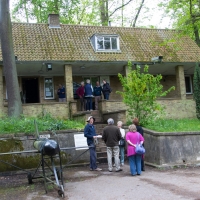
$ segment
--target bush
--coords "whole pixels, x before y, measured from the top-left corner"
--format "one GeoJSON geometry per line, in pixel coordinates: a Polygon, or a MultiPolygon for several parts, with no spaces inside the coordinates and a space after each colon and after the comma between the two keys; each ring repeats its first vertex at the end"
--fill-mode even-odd
{"type": "Polygon", "coordinates": [[[38,125],[38,130],[41,131],[53,131],[57,130],[76,129],[82,129],[84,128],[84,124],[76,121],[70,120],[65,120],[57,119],[53,118],[50,114],[45,114],[47,115],[36,117],[38,118],[31,117],[27,117],[21,116],[21,118],[11,118],[5,117],[0,120],[0,134],[15,133],[31,133],[35,132],[34,120],[36,120],[38,125]]]}

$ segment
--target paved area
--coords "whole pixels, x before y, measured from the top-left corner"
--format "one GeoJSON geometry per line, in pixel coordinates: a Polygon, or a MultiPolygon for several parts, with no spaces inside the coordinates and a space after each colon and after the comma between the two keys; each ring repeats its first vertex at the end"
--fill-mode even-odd
{"type": "MultiPolygon", "coordinates": [[[[89,171],[87,167],[83,167],[69,168],[64,171],[65,191],[65,199],[70,200],[87,200],[91,199],[96,200],[118,200],[125,199],[160,200],[200,200],[200,168],[184,168],[165,170],[161,170],[149,167],[146,167],[146,171],[139,176],[131,176],[129,170],[128,162],[123,168],[123,172],[107,172],[107,165],[98,165],[104,169],[100,172],[93,171],[89,171]]],[[[6,199],[13,200],[11,199],[40,200],[47,200],[55,199],[53,200],[61,199],[58,195],[56,189],[50,188],[48,193],[45,194],[42,180],[36,180],[34,185],[28,185],[25,175],[21,175],[19,176],[0,176],[0,199],[6,199]]]]}

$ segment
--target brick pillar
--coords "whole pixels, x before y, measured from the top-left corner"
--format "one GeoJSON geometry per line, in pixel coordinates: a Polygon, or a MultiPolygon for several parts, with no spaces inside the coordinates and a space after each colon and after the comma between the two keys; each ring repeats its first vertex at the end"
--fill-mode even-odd
{"type": "Polygon", "coordinates": [[[65,65],[65,82],[66,86],[65,84],[66,92],[66,98],[67,102],[74,100],[73,95],[73,88],[72,73],[72,66],[70,65],[65,65]]]}
{"type": "Polygon", "coordinates": [[[176,66],[175,70],[176,74],[176,89],[178,97],[180,97],[182,99],[186,99],[186,93],[185,80],[184,71],[184,67],[182,66],[176,66]]]}
{"type": "Polygon", "coordinates": [[[126,76],[127,78],[128,70],[128,66],[124,66],[123,69],[124,67],[124,76],[126,76]]]}
{"type": "Polygon", "coordinates": [[[5,114],[3,112],[4,108],[3,101],[4,101],[3,98],[4,100],[3,89],[3,66],[0,65],[0,115],[5,114]]]}

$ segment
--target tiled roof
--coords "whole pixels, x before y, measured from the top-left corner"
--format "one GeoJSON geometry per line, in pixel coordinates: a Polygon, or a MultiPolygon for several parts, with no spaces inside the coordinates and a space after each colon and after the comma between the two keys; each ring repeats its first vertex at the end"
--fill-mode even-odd
{"type": "MultiPolygon", "coordinates": [[[[200,56],[200,48],[188,37],[177,38],[177,31],[173,30],[167,30],[135,28],[115,27],[90,26],[72,25],[61,25],[61,29],[49,29],[48,24],[12,23],[13,33],[14,51],[20,61],[41,61],[45,60],[74,61],[125,61],[129,60],[136,61],[150,61],[152,57],[159,56],[159,55],[163,56],[165,62],[195,62],[199,60],[200,56]],[[120,39],[120,45],[121,53],[98,53],[94,51],[90,42],[89,39],[94,34],[118,34],[120,39]]],[[[0,53],[0,60],[2,60],[1,51],[0,53]]]]}

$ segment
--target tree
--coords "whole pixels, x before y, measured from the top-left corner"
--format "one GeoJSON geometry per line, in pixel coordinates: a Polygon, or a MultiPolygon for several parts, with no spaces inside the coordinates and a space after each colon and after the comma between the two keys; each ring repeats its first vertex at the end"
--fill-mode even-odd
{"type": "Polygon", "coordinates": [[[9,0],[1,0],[0,5],[1,10],[0,19],[1,25],[0,29],[1,39],[1,45],[3,61],[4,73],[6,82],[6,86],[8,98],[8,116],[19,117],[22,113],[22,105],[20,97],[19,86],[17,77],[17,73],[15,61],[15,57],[13,48],[12,31],[10,16],[9,9],[9,0]]]}
{"type": "Polygon", "coordinates": [[[147,64],[144,68],[144,73],[141,72],[141,70],[140,66],[136,66],[136,70],[132,70],[132,64],[129,60],[128,65],[128,72],[127,76],[123,76],[123,75],[119,73],[118,76],[123,88],[123,91],[117,91],[117,93],[121,94],[123,98],[123,102],[128,106],[128,111],[129,117],[133,118],[134,116],[138,118],[139,118],[140,121],[142,125],[148,124],[149,123],[157,117],[159,116],[159,112],[163,111],[163,106],[162,106],[156,101],[158,97],[162,97],[167,95],[171,90],[175,89],[175,87],[170,87],[167,91],[163,91],[163,87],[160,82],[162,78],[161,74],[155,76],[148,73],[148,68],[147,64]]]}
{"type": "Polygon", "coordinates": [[[182,30],[182,34],[186,34],[190,36],[196,42],[199,47],[200,45],[199,31],[200,27],[200,1],[198,0],[184,0],[180,1],[176,0],[169,0],[171,1],[166,1],[166,3],[161,3],[160,6],[164,7],[166,11],[166,13],[170,13],[175,21],[173,25],[174,28],[182,30]]]}
{"type": "Polygon", "coordinates": [[[72,24],[95,25],[100,25],[107,26],[109,21],[113,21],[116,26],[116,24],[123,26],[125,25],[134,27],[144,5],[144,0],[141,0],[141,3],[139,3],[135,0],[82,0],[29,0],[12,0],[15,2],[13,11],[12,16],[13,20],[18,21],[25,21],[27,22],[34,21],[38,23],[47,23],[48,13],[55,13],[60,15],[60,22],[64,24],[72,24]],[[131,13],[128,15],[124,15],[124,13],[131,13]]]}
{"type": "Polygon", "coordinates": [[[200,68],[198,63],[197,62],[195,67],[194,74],[193,82],[194,88],[194,92],[193,97],[196,103],[196,114],[198,119],[200,119],[200,68]]]}
{"type": "Polygon", "coordinates": [[[19,21],[20,18],[26,18],[26,22],[28,22],[31,20],[36,20],[38,24],[39,23],[47,23],[49,13],[53,13],[58,14],[60,15],[60,19],[62,23],[69,23],[73,24],[76,20],[75,21],[75,16],[79,1],[80,0],[47,0],[49,1],[43,0],[21,0],[19,1],[15,1],[14,7],[12,15],[15,20],[19,21]]]}
{"type": "Polygon", "coordinates": [[[142,8],[144,4],[144,1],[146,0],[142,0],[137,12],[137,13],[134,19],[133,18],[133,22],[132,27],[136,27],[136,23],[142,8]]]}
{"type": "MultiPolygon", "coordinates": [[[[116,7],[112,10],[110,6],[109,8],[109,0],[99,0],[99,4],[100,12],[101,23],[103,26],[107,26],[110,19],[119,9],[123,9],[126,6],[131,2],[132,2],[132,0],[128,0],[127,2],[122,1],[122,5],[116,7]]],[[[111,6],[113,3],[114,5],[114,1],[110,1],[111,6]]],[[[123,16],[122,17],[123,19],[123,16]]],[[[123,22],[122,23],[123,25],[123,22]]]]}

